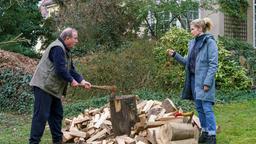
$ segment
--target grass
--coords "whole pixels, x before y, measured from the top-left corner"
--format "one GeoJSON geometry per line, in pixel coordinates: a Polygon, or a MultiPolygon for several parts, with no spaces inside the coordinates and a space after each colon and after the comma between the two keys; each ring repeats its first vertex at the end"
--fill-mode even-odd
{"type": "MultiPolygon", "coordinates": [[[[256,106],[256,99],[248,101],[228,104],[219,104],[215,106],[215,111],[217,122],[221,127],[221,132],[217,136],[217,144],[254,144],[256,140],[256,130],[255,132],[256,126],[256,109],[255,104],[256,106]]],[[[29,133],[30,132],[31,116],[29,115],[15,115],[7,113],[0,113],[0,144],[21,144],[28,143],[29,133]]],[[[50,132],[48,127],[46,127],[45,133],[42,139],[42,144],[46,144],[51,143],[51,137],[50,132]]]]}
{"type": "MultiPolygon", "coordinates": [[[[3,144],[23,144],[28,143],[29,136],[30,132],[31,122],[31,115],[15,115],[8,113],[0,113],[0,143],[3,144]]],[[[45,130],[44,136],[43,136],[41,144],[47,144],[51,143],[51,139],[49,127],[47,126],[45,130]]]]}
{"type": "Polygon", "coordinates": [[[256,136],[255,138],[256,133],[255,128],[256,130],[256,109],[255,104],[256,106],[256,100],[253,100],[249,101],[245,101],[247,102],[228,104],[222,105],[218,105],[215,107],[215,111],[218,125],[222,126],[221,127],[221,133],[217,135],[217,138],[218,144],[254,144],[256,140],[256,136]]]}

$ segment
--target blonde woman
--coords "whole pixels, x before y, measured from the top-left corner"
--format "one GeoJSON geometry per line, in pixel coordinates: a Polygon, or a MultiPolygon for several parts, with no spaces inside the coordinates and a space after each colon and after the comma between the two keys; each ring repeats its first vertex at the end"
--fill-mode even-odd
{"type": "Polygon", "coordinates": [[[191,28],[191,34],[195,37],[189,42],[188,51],[188,56],[186,57],[181,56],[179,53],[171,49],[167,50],[168,55],[175,58],[178,62],[184,65],[186,74],[185,83],[182,93],[182,98],[187,99],[194,100],[196,109],[197,110],[202,128],[202,132],[198,143],[216,144],[216,122],[213,110],[213,106],[215,101],[215,75],[217,71],[218,65],[218,50],[216,42],[211,34],[205,32],[210,30],[212,26],[212,21],[208,18],[204,18],[202,19],[197,19],[193,20],[190,24],[191,28]]]}

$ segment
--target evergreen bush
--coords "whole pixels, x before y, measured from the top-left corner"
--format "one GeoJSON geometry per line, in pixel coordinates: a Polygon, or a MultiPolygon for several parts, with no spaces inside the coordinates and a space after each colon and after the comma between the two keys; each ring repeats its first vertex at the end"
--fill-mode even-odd
{"type": "Polygon", "coordinates": [[[33,101],[33,97],[32,93],[31,88],[28,84],[31,79],[31,75],[27,74],[25,74],[19,71],[14,71],[9,69],[5,69],[7,70],[0,71],[0,99],[0,111],[2,111],[9,112],[9,111],[21,114],[23,113],[27,113],[31,112],[32,108],[33,101]]]}

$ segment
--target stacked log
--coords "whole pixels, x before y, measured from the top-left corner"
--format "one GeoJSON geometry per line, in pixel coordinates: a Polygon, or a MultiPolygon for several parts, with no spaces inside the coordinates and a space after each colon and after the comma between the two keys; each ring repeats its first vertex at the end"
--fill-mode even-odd
{"type": "Polygon", "coordinates": [[[63,141],[69,143],[67,142],[72,142],[82,144],[149,144],[197,144],[199,133],[200,124],[197,117],[191,113],[185,113],[180,109],[178,109],[170,99],[166,99],[162,102],[151,100],[145,100],[137,102],[137,112],[138,120],[132,128],[130,133],[119,136],[115,135],[113,129],[111,119],[111,113],[109,105],[99,108],[91,109],[87,109],[82,113],[76,117],[69,119],[65,119],[65,127],[63,130],[63,141]]]}

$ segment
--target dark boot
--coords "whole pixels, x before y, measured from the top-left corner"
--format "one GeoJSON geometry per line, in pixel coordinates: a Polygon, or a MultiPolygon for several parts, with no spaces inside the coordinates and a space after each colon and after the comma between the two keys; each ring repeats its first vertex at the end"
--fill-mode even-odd
{"type": "Polygon", "coordinates": [[[199,141],[197,142],[201,143],[205,143],[207,140],[208,136],[208,132],[202,132],[199,138],[199,141]]]}
{"type": "Polygon", "coordinates": [[[207,144],[216,144],[216,136],[215,135],[211,135],[207,137],[207,144]]]}

